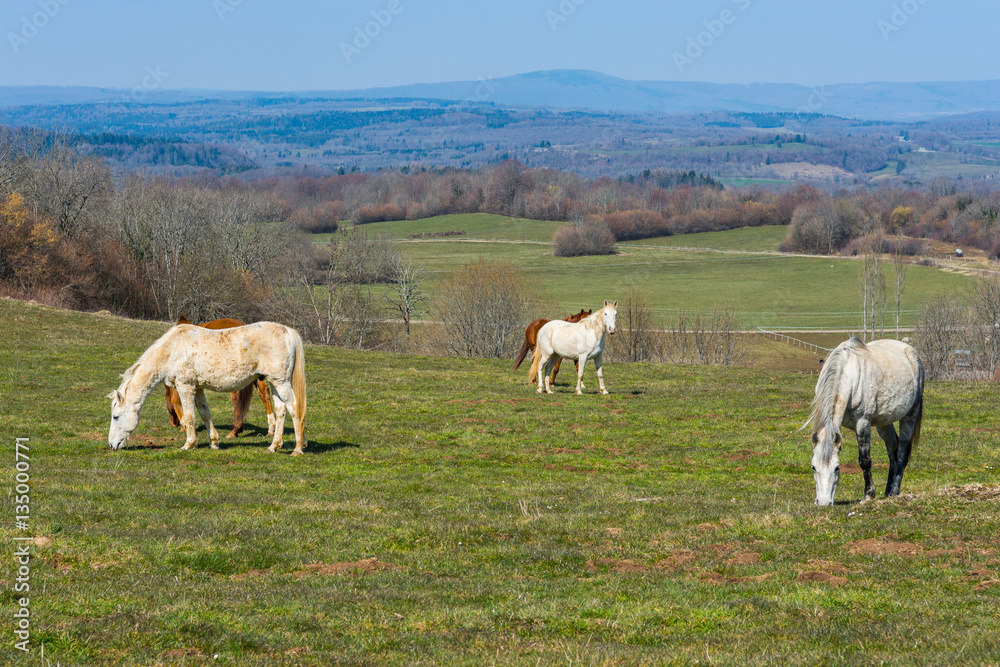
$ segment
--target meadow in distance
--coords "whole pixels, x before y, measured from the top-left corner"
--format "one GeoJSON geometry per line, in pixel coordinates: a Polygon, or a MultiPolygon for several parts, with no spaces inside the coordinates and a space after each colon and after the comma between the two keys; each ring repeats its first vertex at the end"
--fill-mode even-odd
{"type": "MultiPolygon", "coordinates": [[[[756,367],[727,369],[643,363],[605,363],[609,396],[598,396],[591,366],[584,397],[573,396],[566,367],[553,396],[536,396],[523,371],[511,372],[509,360],[476,360],[308,346],[306,357],[309,397],[306,456],[268,455],[265,414],[255,403],[246,434],[212,452],[202,429],[197,450],[186,453],[155,392],[125,452],[107,450],[108,390],[168,324],[72,312],[3,299],[0,303],[5,372],[0,418],[4,431],[32,437],[37,640],[53,664],[505,664],[824,663],[990,664],[1000,655],[997,453],[994,388],[987,383],[928,381],[923,432],[898,498],[858,503],[864,491],[848,434],[837,506],[815,508],[807,432],[797,431],[808,414],[818,357],[760,339],[756,367]]],[[[657,308],[706,306],[725,288],[764,324],[798,312],[818,313],[806,326],[835,326],[828,304],[856,302],[857,263],[849,259],[761,257],[734,269],[715,252],[672,250],[666,244],[769,252],[780,233],[765,228],[623,246],[623,255],[572,261],[548,258],[557,268],[540,270],[558,312],[598,306],[629,281],[642,280],[657,308]],[[848,287],[828,278],[817,291],[815,276],[831,269],[851,278],[848,287]],[[721,281],[715,293],[694,287],[708,276],[721,281]],[[669,257],[669,272],[647,268],[669,257]]],[[[402,246],[433,270],[452,271],[470,254],[497,254],[529,268],[536,260],[531,233],[523,221],[473,218],[401,223],[409,233],[465,227],[469,235],[503,242],[409,241],[402,246]]],[[[913,266],[911,303],[970,287],[969,275],[913,266]]],[[[211,395],[219,431],[230,424],[228,398],[211,395]]],[[[876,443],[873,453],[876,486],[886,480],[885,454],[876,443]]],[[[828,348],[843,336],[816,334],[828,348]]]]}

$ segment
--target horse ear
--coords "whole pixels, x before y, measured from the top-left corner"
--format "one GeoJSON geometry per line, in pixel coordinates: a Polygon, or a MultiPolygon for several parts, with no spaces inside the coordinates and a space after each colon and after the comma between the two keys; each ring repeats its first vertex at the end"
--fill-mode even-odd
{"type": "Polygon", "coordinates": [[[616,299],[613,304],[613,307],[616,308],[617,308],[617,304],[618,302],[616,299]]]}
{"type": "Polygon", "coordinates": [[[840,432],[836,432],[833,437],[833,441],[836,446],[838,447],[841,445],[842,439],[840,432]]]}
{"type": "Polygon", "coordinates": [[[116,389],[108,394],[107,397],[109,399],[120,404],[122,403],[124,399],[120,391],[116,389]]]}
{"type": "Polygon", "coordinates": [[[175,324],[176,325],[187,324],[191,324],[191,322],[182,314],[180,314],[175,324]]]}
{"type": "Polygon", "coordinates": [[[604,300],[604,307],[607,307],[609,304],[610,303],[606,300],[604,300]]]}
{"type": "Polygon", "coordinates": [[[819,440],[818,433],[814,432],[811,439],[812,443],[814,447],[818,445],[819,444],[819,440]]]}

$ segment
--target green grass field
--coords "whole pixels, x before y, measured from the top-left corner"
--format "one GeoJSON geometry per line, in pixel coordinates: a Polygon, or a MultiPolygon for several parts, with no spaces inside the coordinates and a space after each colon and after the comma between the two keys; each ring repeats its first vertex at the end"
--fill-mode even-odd
{"type": "MultiPolygon", "coordinates": [[[[1000,542],[1000,440],[996,428],[996,389],[988,384],[928,383],[923,434],[903,482],[904,497],[857,504],[863,488],[848,435],[838,506],[814,507],[807,435],[796,430],[805,419],[815,376],[784,372],[612,364],[604,368],[611,396],[574,396],[563,382],[554,396],[536,396],[510,362],[400,356],[309,347],[308,455],[267,454],[260,404],[251,409],[249,434],[212,452],[202,429],[197,451],[180,452],[181,436],[168,425],[160,392],[152,393],[127,451],[107,449],[108,390],[167,325],[67,312],[2,299],[0,306],[0,409],[9,495],[14,487],[14,437],[30,437],[30,530],[15,530],[11,501],[0,534],[10,550],[2,565],[6,633],[0,663],[25,664],[57,665],[143,665],[826,664],[991,664],[1000,659],[1000,542]],[[32,655],[13,649],[14,536],[37,537],[30,566],[32,655]]],[[[218,424],[229,425],[228,397],[211,395],[218,424]]],[[[873,447],[876,483],[885,482],[885,453],[873,447]]]]}
{"type": "MultiPolygon", "coordinates": [[[[733,308],[745,327],[790,328],[804,327],[846,329],[859,326],[858,263],[853,259],[731,254],[676,250],[677,246],[764,252],[777,250],[786,232],[784,227],[747,228],[723,232],[680,235],[619,244],[620,254],[612,256],[568,258],[554,257],[547,242],[560,223],[521,220],[475,214],[466,216],[443,216],[420,221],[366,224],[368,233],[380,232],[401,240],[410,234],[465,229],[470,237],[401,241],[402,252],[428,270],[426,288],[432,292],[448,274],[480,258],[507,260],[522,268],[559,312],[593,307],[608,299],[621,299],[631,285],[639,289],[659,314],[668,317],[680,311],[711,310],[714,305],[733,308]]],[[[923,266],[909,267],[902,319],[904,326],[915,322],[922,305],[941,294],[963,294],[971,289],[972,278],[923,266]]]]}

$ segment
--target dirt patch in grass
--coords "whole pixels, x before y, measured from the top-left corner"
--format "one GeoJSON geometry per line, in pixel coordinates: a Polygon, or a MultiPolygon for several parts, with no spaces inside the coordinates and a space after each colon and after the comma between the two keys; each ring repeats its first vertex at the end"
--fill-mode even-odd
{"type": "Polygon", "coordinates": [[[757,583],[765,580],[773,576],[773,573],[766,573],[755,576],[738,577],[726,576],[716,572],[703,572],[698,575],[699,579],[706,582],[716,584],[736,584],[757,583]]]}
{"type": "Polygon", "coordinates": [[[882,537],[858,541],[846,545],[850,554],[863,554],[879,556],[886,555],[905,557],[915,557],[923,551],[923,547],[914,543],[900,542],[887,537],[882,537]]]}
{"type": "Polygon", "coordinates": [[[690,550],[679,550],[672,553],[668,556],[656,562],[654,566],[657,569],[673,571],[679,569],[692,562],[696,559],[696,554],[690,550]]]}
{"type": "Polygon", "coordinates": [[[727,565],[734,566],[744,566],[757,564],[762,561],[760,555],[754,552],[743,552],[735,555],[727,561],[727,565]]]}
{"type": "Polygon", "coordinates": [[[847,583],[847,579],[827,572],[819,571],[807,571],[801,573],[796,577],[796,581],[804,583],[824,583],[835,587],[843,585],[847,583]]]}
{"type": "Polygon", "coordinates": [[[629,559],[610,559],[604,558],[587,560],[585,564],[588,571],[595,572],[609,571],[620,574],[645,574],[650,572],[650,567],[629,559]]]}
{"type": "Polygon", "coordinates": [[[938,494],[953,497],[958,497],[969,500],[991,500],[1000,498],[1000,484],[970,484],[962,486],[945,488],[941,490],[938,494]]]}
{"type": "Polygon", "coordinates": [[[311,575],[325,576],[347,574],[357,574],[361,575],[377,573],[377,571],[403,569],[399,566],[381,561],[373,557],[368,559],[352,562],[330,563],[315,563],[305,565],[303,570],[292,572],[292,576],[301,577],[311,575]]]}
{"type": "Polygon", "coordinates": [[[839,563],[817,559],[810,559],[805,565],[804,567],[838,575],[846,575],[850,572],[846,567],[839,563]]]}

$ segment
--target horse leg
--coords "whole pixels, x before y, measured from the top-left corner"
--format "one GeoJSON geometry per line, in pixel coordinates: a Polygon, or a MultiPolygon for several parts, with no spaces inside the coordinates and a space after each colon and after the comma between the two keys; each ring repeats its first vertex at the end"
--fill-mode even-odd
{"type": "Polygon", "coordinates": [[[292,455],[297,456],[304,454],[303,450],[306,445],[304,434],[304,416],[299,409],[297,398],[294,393],[291,382],[275,385],[275,392],[278,398],[292,416],[295,439],[295,448],[292,455]]]}
{"type": "Polygon", "coordinates": [[[266,412],[268,424],[268,435],[273,436],[275,428],[275,419],[274,412],[271,401],[271,395],[266,382],[259,379],[255,383],[261,400],[266,412]]]}
{"type": "Polygon", "coordinates": [[[554,387],[556,376],[561,364],[562,358],[558,358],[555,363],[552,370],[551,377],[551,382],[554,387]]]}
{"type": "MultiPolygon", "coordinates": [[[[599,387],[602,394],[605,395],[609,394],[605,386],[603,377],[602,360],[602,354],[598,354],[594,359],[599,383],[599,387]]],[[[582,379],[582,367],[585,366],[585,362],[581,364],[580,378],[582,379]]]]}
{"type": "Polygon", "coordinates": [[[577,378],[576,395],[583,395],[583,380],[582,382],[584,368],[585,368],[586,359],[577,359],[576,362],[577,378]]]}
{"type": "MultiPolygon", "coordinates": [[[[578,359],[574,361],[574,362],[576,369],[579,374],[581,378],[580,385],[581,389],[585,390],[586,388],[585,384],[582,380],[582,373],[580,373],[580,363],[581,363],[579,359],[578,359]]],[[[584,364],[585,366],[585,361],[584,364]]]]}
{"type": "Polygon", "coordinates": [[[901,482],[901,472],[899,468],[897,460],[900,442],[893,424],[888,424],[890,425],[877,427],[878,432],[885,443],[889,461],[889,468],[885,493],[886,497],[893,495],[898,495],[899,491],[898,482],[895,486],[895,491],[893,494],[893,487],[895,478],[899,475],[901,482]]]}
{"type": "Polygon", "coordinates": [[[550,358],[545,356],[544,351],[539,352],[540,356],[536,372],[537,378],[537,387],[536,392],[540,394],[548,389],[548,384],[547,365],[550,358]]]}
{"type": "Polygon", "coordinates": [[[871,429],[870,422],[863,418],[857,421],[855,431],[857,439],[859,456],[859,465],[863,471],[865,489],[864,494],[864,498],[874,498],[876,494],[871,472],[871,456],[870,452],[871,436],[871,429]]]}
{"type": "Polygon", "coordinates": [[[858,445],[859,459],[859,464],[863,473],[865,489],[864,494],[864,498],[874,498],[876,494],[871,471],[871,455],[870,451],[871,439],[871,431],[870,422],[862,418],[857,422],[855,430],[858,445]]]}
{"type": "Polygon", "coordinates": [[[550,380],[551,371],[555,364],[561,358],[552,353],[549,358],[545,366],[545,377],[544,375],[545,389],[546,393],[553,394],[554,392],[551,387],[550,380]]]}
{"type": "Polygon", "coordinates": [[[195,412],[195,391],[193,387],[185,386],[177,386],[176,389],[182,406],[181,425],[186,435],[186,439],[185,443],[182,447],[183,450],[190,450],[196,446],[196,428],[194,416],[195,412]]]}
{"type": "Polygon", "coordinates": [[[199,413],[209,432],[210,442],[210,447],[215,450],[219,449],[219,435],[213,424],[210,411],[204,391],[203,389],[198,389],[195,394],[195,405],[199,413]]]}
{"type": "Polygon", "coordinates": [[[283,446],[283,440],[284,424],[286,407],[273,385],[272,386],[271,398],[274,408],[275,427],[272,442],[268,449],[272,454],[283,446]]]}

